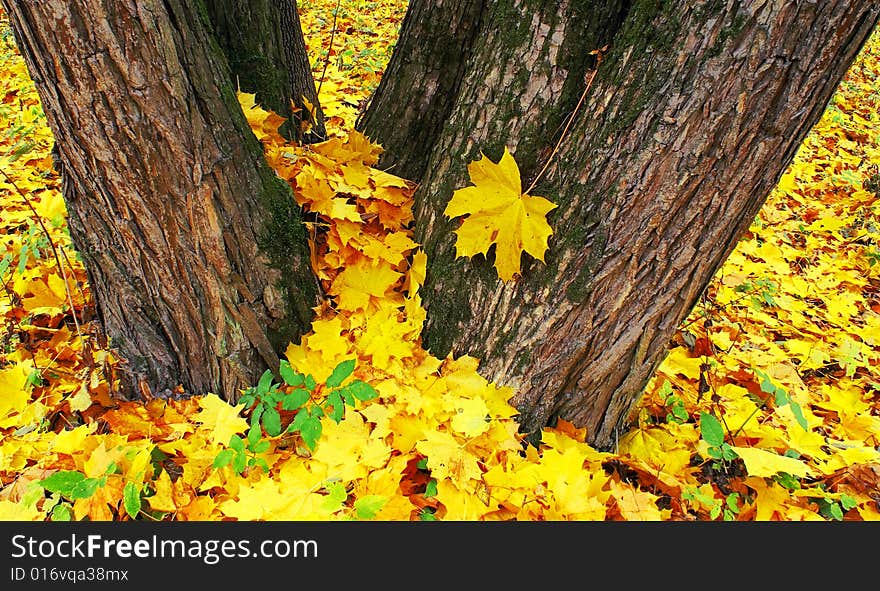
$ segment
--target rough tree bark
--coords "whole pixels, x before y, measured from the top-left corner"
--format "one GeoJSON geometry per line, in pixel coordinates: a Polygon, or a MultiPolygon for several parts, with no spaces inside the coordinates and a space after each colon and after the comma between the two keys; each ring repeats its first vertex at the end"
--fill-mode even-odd
{"type": "MultiPolygon", "coordinates": [[[[515,32],[503,30],[511,21],[503,21],[506,8],[479,0],[414,0],[409,3],[392,57],[367,109],[355,126],[370,137],[380,138],[384,151],[378,164],[405,178],[417,180],[423,177],[433,150],[455,108],[461,109],[460,92],[474,81],[467,78],[474,72],[474,60],[484,59],[493,65],[498,60],[498,71],[521,67],[515,62],[523,56],[508,51],[504,44],[507,35],[515,32]],[[494,43],[484,38],[487,33],[495,38],[494,43]]],[[[573,30],[565,41],[570,45],[600,47],[608,42],[628,2],[621,0],[608,0],[589,13],[576,12],[577,22],[571,22],[573,30]]],[[[541,103],[532,105],[537,114],[541,106],[550,106],[544,117],[535,117],[522,131],[544,137],[557,131],[563,117],[576,103],[580,82],[574,78],[564,80],[557,77],[562,86],[532,99],[541,103]]],[[[554,67],[570,71],[583,71],[596,60],[587,52],[568,46],[562,53],[555,48],[549,59],[558,60],[554,67]]],[[[545,21],[554,19],[559,3],[547,2],[532,7],[545,21]]],[[[504,121],[499,118],[484,122],[501,130],[511,123],[516,126],[517,113],[506,113],[513,117],[513,121],[504,121]]],[[[512,94],[527,79],[504,81],[512,94]]],[[[547,31],[537,30],[537,34],[546,35],[547,31]]]]}
{"type": "Polygon", "coordinates": [[[326,139],[325,129],[307,53],[295,0],[204,0],[212,23],[215,36],[228,59],[233,77],[244,92],[256,93],[257,103],[289,120],[279,129],[286,137],[299,141],[312,142],[326,139]],[[301,123],[311,122],[312,128],[308,134],[301,134],[301,123]],[[312,118],[302,96],[315,107],[315,114],[312,118]],[[292,110],[291,103],[296,105],[297,111],[292,110]]]}
{"type": "Polygon", "coordinates": [[[428,146],[433,146],[454,103],[468,57],[478,32],[484,4],[483,0],[438,0],[434,2],[411,1],[402,23],[395,51],[371,99],[371,103],[356,123],[356,127],[370,137],[381,137],[385,149],[377,166],[402,177],[412,179],[421,178],[431,150],[410,150],[413,137],[428,146]]]}
{"type": "Polygon", "coordinates": [[[235,400],[239,389],[252,384],[266,367],[278,368],[277,352],[308,329],[319,291],[310,269],[306,235],[288,186],[268,166],[236,100],[228,65],[197,4],[180,0],[3,0],[58,146],[71,237],[85,264],[103,328],[125,361],[122,389],[135,395],[167,395],[181,384],[189,394],[213,393],[235,400]]]}
{"type": "MultiPolygon", "coordinates": [[[[753,219],[879,19],[880,4],[867,2],[766,2],[657,0],[564,2],[502,0],[473,6],[470,21],[478,24],[466,57],[448,62],[442,78],[459,81],[451,108],[446,97],[407,94],[408,85],[392,82],[379,89],[364,120],[371,136],[389,150],[388,160],[426,163],[416,166],[416,235],[428,254],[429,266],[424,292],[428,318],[423,335],[425,345],[436,355],[468,353],[482,359],[481,371],[497,382],[513,386],[522,429],[533,434],[560,416],[586,429],[589,443],[609,449],[648,380],[665,354],[669,339],[753,219]],[[466,165],[482,152],[496,162],[507,145],[520,165],[525,189],[550,162],[533,191],[559,204],[549,217],[554,231],[544,265],[524,255],[522,277],[505,285],[497,278],[490,259],[455,259],[454,230],[459,222],[441,215],[454,189],[467,185],[466,165]],[[383,106],[397,102],[398,114],[436,108],[444,123],[431,142],[397,142],[429,114],[391,119],[395,111],[383,106]],[[609,45],[593,77],[589,51],[609,45]],[[573,117],[564,138],[560,130],[573,117]]],[[[394,54],[388,69],[418,80],[428,59],[410,64],[402,49],[394,54]]],[[[443,0],[413,0],[409,12],[422,12],[443,0]]],[[[404,37],[397,46],[404,49],[415,42],[404,37]]],[[[459,31],[453,26],[446,42],[452,43],[459,31]]],[[[436,25],[423,22],[412,35],[436,25]]]]}

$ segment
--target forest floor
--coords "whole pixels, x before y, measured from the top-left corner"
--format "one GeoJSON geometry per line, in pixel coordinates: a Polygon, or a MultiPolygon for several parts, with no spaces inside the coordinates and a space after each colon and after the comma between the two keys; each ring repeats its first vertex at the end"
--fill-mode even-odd
{"type": "Polygon", "coordinates": [[[374,167],[380,148],[352,129],[390,55],[406,4],[400,1],[357,2],[324,0],[301,0],[301,20],[331,139],[309,147],[286,144],[276,133],[278,120],[240,93],[246,114],[272,165],[308,213],[314,268],[331,299],[317,310],[312,332],[288,348],[280,384],[267,376],[246,392],[244,402],[234,407],[210,393],[195,392],[186,400],[119,401],[112,375],[117,361],[95,332],[88,280],[68,237],[59,179],[51,164],[52,136],[4,15],[0,21],[0,283],[0,520],[336,520],[649,520],[656,521],[877,520],[880,516],[880,162],[880,33],[869,41],[762,210],[670,344],[670,352],[645,390],[635,422],[609,453],[584,444],[584,433],[564,422],[544,430],[540,448],[521,446],[509,389],[480,377],[477,358],[437,359],[422,349],[418,337],[424,316],[418,293],[427,261],[410,234],[413,184],[374,167]]]}

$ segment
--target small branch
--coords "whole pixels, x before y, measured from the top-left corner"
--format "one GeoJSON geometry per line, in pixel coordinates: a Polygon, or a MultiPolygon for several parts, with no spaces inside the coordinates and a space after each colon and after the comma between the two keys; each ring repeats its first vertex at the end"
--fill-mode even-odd
{"type": "Polygon", "coordinates": [[[337,19],[341,0],[337,0],[335,8],[333,12],[333,23],[331,33],[331,37],[326,56],[322,72],[316,92],[316,94],[319,98],[321,89],[329,62],[335,36],[337,19]]]}

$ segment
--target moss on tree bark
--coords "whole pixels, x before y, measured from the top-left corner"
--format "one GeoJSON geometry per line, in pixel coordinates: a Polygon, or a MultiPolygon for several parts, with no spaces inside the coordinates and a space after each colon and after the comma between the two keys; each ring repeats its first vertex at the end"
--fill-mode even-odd
{"type": "Polygon", "coordinates": [[[326,139],[323,120],[305,45],[295,0],[204,0],[214,34],[228,60],[233,78],[243,91],[256,94],[257,101],[265,108],[275,112],[289,120],[279,129],[286,137],[300,141],[311,142],[326,139]],[[312,125],[311,131],[305,135],[301,133],[303,121],[312,125]],[[303,97],[316,108],[312,117],[303,97]]]}

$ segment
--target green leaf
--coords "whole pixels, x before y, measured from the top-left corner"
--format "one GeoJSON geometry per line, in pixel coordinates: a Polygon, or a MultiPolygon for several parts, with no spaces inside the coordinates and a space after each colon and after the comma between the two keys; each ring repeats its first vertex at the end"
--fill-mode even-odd
{"type": "Polygon", "coordinates": [[[65,503],[60,503],[53,508],[51,516],[51,521],[71,521],[70,506],[65,503]]]}
{"type": "Polygon", "coordinates": [[[282,408],[285,410],[292,411],[298,409],[310,399],[310,394],[307,390],[300,388],[294,390],[282,399],[282,408]]]}
{"type": "Polygon", "coordinates": [[[318,417],[311,416],[305,420],[300,428],[300,432],[303,440],[310,450],[314,451],[316,447],[322,431],[322,425],[318,417]]]}
{"type": "Polygon", "coordinates": [[[344,413],[344,405],[340,394],[338,390],[334,390],[328,395],[327,402],[324,407],[328,417],[332,419],[334,422],[338,423],[342,420],[344,413]],[[329,407],[331,410],[327,410],[329,407]]]}
{"type": "Polygon", "coordinates": [[[378,397],[378,393],[371,385],[359,380],[355,380],[344,388],[346,391],[351,393],[356,399],[363,401],[368,401],[378,397]]]}
{"type": "Polygon", "coordinates": [[[341,385],[343,381],[351,375],[354,369],[356,361],[354,358],[340,362],[334,369],[331,374],[327,379],[325,383],[328,388],[335,388],[341,385]]]}
{"type": "Polygon", "coordinates": [[[321,507],[326,511],[331,513],[340,509],[347,499],[348,495],[344,485],[339,481],[329,483],[325,487],[327,494],[321,507]]]}
{"type": "Polygon", "coordinates": [[[77,471],[61,470],[54,473],[48,477],[38,482],[42,487],[51,492],[55,492],[69,497],[75,486],[81,483],[86,478],[85,475],[77,471]]]}
{"type": "Polygon", "coordinates": [[[843,511],[838,503],[831,503],[827,508],[831,518],[836,519],[834,520],[841,521],[843,518],[843,511]]]}
{"type": "Polygon", "coordinates": [[[157,474],[162,468],[162,463],[167,460],[169,456],[160,450],[158,446],[153,446],[150,453],[150,460],[151,464],[157,474]]]}
{"type": "Polygon", "coordinates": [[[286,395],[284,392],[277,390],[275,386],[263,397],[263,403],[264,407],[269,408],[275,408],[277,405],[286,395]]]}
{"type": "Polygon", "coordinates": [[[294,386],[301,386],[304,382],[304,376],[293,369],[287,360],[282,360],[280,363],[279,372],[282,378],[287,385],[294,386]]]}
{"type": "Polygon", "coordinates": [[[124,508],[131,519],[135,519],[139,513],[141,508],[141,503],[140,488],[132,482],[127,482],[123,490],[123,496],[124,508]]]}
{"type": "Polygon", "coordinates": [[[720,446],[722,458],[723,460],[731,461],[739,457],[735,450],[733,450],[731,446],[725,443],[720,446]]]}
{"type": "Polygon", "coordinates": [[[349,392],[345,388],[337,390],[342,398],[343,404],[349,406],[354,407],[356,403],[356,398],[349,392]]]}
{"type": "Polygon", "coordinates": [[[254,453],[264,453],[270,449],[271,445],[269,441],[265,440],[261,440],[249,448],[254,453]]]}
{"type": "Polygon", "coordinates": [[[260,419],[265,408],[262,404],[258,404],[254,409],[250,417],[249,421],[252,428],[259,425],[260,419]]]}
{"type": "Polygon", "coordinates": [[[0,278],[2,278],[6,273],[11,264],[13,258],[11,254],[7,253],[0,262],[0,278]]]}
{"type": "Polygon", "coordinates": [[[724,433],[723,428],[719,420],[709,413],[701,412],[700,417],[700,424],[701,436],[710,446],[719,447],[724,441],[724,433]]]}
{"type": "Polygon", "coordinates": [[[279,435],[281,432],[281,420],[279,412],[274,408],[267,408],[262,415],[262,423],[268,435],[273,437],[279,435]]]}
{"type": "MultiPolygon", "coordinates": [[[[262,431],[259,424],[255,423],[249,428],[247,436],[248,445],[252,447],[258,443],[262,438],[262,431]]],[[[238,452],[243,454],[243,449],[238,452]]]]}
{"type": "Polygon", "coordinates": [[[436,496],[438,492],[437,484],[437,480],[435,478],[431,478],[428,482],[424,494],[424,498],[430,498],[436,496]]]}
{"type": "Polygon", "coordinates": [[[230,438],[229,447],[238,452],[243,452],[245,448],[244,442],[240,436],[234,433],[230,438]]]}
{"type": "Polygon", "coordinates": [[[792,411],[799,425],[806,431],[808,431],[808,424],[802,410],[801,406],[795,400],[790,400],[789,403],[792,411]]]}
{"type": "Polygon", "coordinates": [[[68,496],[72,499],[83,499],[91,497],[99,487],[103,486],[106,482],[106,477],[99,478],[87,478],[75,485],[68,496]]]}
{"type": "Polygon", "coordinates": [[[233,459],[236,454],[236,450],[232,449],[226,449],[219,452],[215,458],[212,465],[213,468],[218,469],[226,466],[231,463],[233,459]]]}
{"type": "Polygon", "coordinates": [[[790,490],[797,490],[801,488],[799,480],[794,476],[788,473],[780,472],[775,475],[773,479],[779,484],[784,487],[790,490]]]}
{"type": "Polygon", "coordinates": [[[247,456],[243,453],[237,453],[233,460],[233,470],[238,473],[242,473],[247,467],[247,456]]]}
{"type": "Polygon", "coordinates": [[[388,501],[386,497],[379,495],[366,495],[354,501],[353,506],[356,515],[358,519],[373,519],[381,509],[388,501]]]}
{"type": "Polygon", "coordinates": [[[727,506],[733,513],[738,514],[740,510],[737,504],[739,497],[738,493],[730,493],[726,498],[726,502],[727,506]]]}
{"type": "Polygon", "coordinates": [[[767,374],[764,373],[759,370],[755,370],[756,375],[761,378],[760,388],[764,392],[769,394],[776,392],[776,386],[772,382],[767,374]]]}
{"type": "Polygon", "coordinates": [[[295,416],[293,420],[289,425],[287,430],[290,432],[294,432],[300,430],[302,426],[305,422],[310,416],[309,410],[306,408],[302,408],[295,416]]]}
{"type": "Polygon", "coordinates": [[[786,391],[781,388],[777,388],[774,394],[774,401],[777,406],[783,406],[789,403],[790,399],[786,391]]]}
{"type": "Polygon", "coordinates": [[[256,387],[256,394],[260,395],[264,394],[268,392],[272,384],[274,377],[272,371],[267,369],[261,376],[258,383],[256,387]]]}
{"type": "Polygon", "coordinates": [[[308,391],[314,391],[317,384],[314,378],[309,374],[304,377],[304,385],[308,391]]]}

